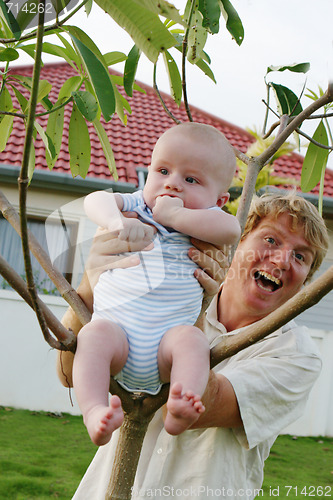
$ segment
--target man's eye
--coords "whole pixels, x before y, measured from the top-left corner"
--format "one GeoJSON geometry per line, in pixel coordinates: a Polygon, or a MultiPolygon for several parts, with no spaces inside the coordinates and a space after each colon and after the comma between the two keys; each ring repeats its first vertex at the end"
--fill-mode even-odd
{"type": "Polygon", "coordinates": [[[306,260],[305,259],[303,254],[296,252],[294,253],[295,259],[302,261],[306,260]]]}
{"type": "Polygon", "coordinates": [[[273,244],[275,244],[275,239],[272,237],[266,237],[265,239],[268,243],[273,244]]]}
{"type": "Polygon", "coordinates": [[[186,182],[192,184],[197,183],[196,179],[195,179],[192,177],[186,177],[186,182]]]}

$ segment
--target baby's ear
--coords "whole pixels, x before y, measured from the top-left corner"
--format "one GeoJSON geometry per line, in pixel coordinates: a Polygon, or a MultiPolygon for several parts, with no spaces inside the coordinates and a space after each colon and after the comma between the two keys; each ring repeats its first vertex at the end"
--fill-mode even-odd
{"type": "Polygon", "coordinates": [[[222,193],[219,197],[216,204],[219,207],[223,207],[228,201],[230,197],[230,193],[226,192],[227,193],[222,193]]]}

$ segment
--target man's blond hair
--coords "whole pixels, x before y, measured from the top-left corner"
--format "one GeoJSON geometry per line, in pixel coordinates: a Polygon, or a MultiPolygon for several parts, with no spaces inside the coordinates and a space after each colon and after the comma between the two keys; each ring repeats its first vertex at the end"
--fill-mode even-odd
{"type": "Polygon", "coordinates": [[[319,268],[326,254],[329,243],[329,238],[327,229],[323,219],[314,205],[297,194],[294,190],[287,193],[267,194],[254,198],[251,206],[242,238],[243,240],[247,234],[257,227],[261,220],[266,217],[271,217],[275,218],[284,213],[289,213],[292,217],[293,222],[292,227],[296,230],[296,226],[301,226],[304,231],[304,237],[315,251],[314,258],[308,275],[306,281],[308,281],[319,268]]]}

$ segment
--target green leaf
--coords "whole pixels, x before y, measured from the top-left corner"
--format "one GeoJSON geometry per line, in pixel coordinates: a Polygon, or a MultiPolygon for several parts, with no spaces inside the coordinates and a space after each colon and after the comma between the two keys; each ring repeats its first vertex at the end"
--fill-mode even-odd
{"type": "Polygon", "coordinates": [[[59,14],[60,14],[62,10],[64,10],[71,0],[51,0],[52,3],[54,7],[56,13],[59,14]]]}
{"type": "Polygon", "coordinates": [[[109,52],[105,54],[104,55],[104,59],[108,67],[109,66],[125,61],[127,59],[127,55],[122,52],[116,51],[112,51],[114,52],[109,52]]]}
{"type": "Polygon", "coordinates": [[[39,83],[38,89],[37,102],[39,102],[41,101],[48,95],[52,88],[52,84],[51,84],[46,80],[40,80],[39,83]]]}
{"type": "Polygon", "coordinates": [[[84,5],[84,9],[86,13],[86,14],[88,17],[90,13],[93,5],[93,0],[87,0],[84,5]]]}
{"type": "Polygon", "coordinates": [[[173,5],[167,1],[163,0],[158,0],[156,3],[156,0],[134,0],[138,4],[143,7],[151,11],[168,19],[185,26],[186,24],[180,14],[178,9],[173,5]]]}
{"type": "Polygon", "coordinates": [[[76,52],[72,46],[66,39],[66,38],[59,33],[58,32],[56,33],[58,37],[63,44],[66,50],[68,56],[70,60],[69,64],[77,71],[77,67],[76,69],[75,66],[80,67],[81,61],[79,56],[76,52]],[[72,63],[74,62],[75,64],[72,63]]]}
{"type": "Polygon", "coordinates": [[[276,84],[271,82],[270,85],[274,90],[278,105],[278,108],[281,115],[286,115],[295,116],[302,112],[303,109],[299,101],[297,96],[288,88],[282,85],[276,84]]]}
{"type": "Polygon", "coordinates": [[[220,0],[220,3],[222,14],[226,22],[227,29],[234,39],[239,46],[241,45],[244,39],[244,29],[241,21],[236,11],[232,5],[229,0],[220,0]]]}
{"type": "Polygon", "coordinates": [[[68,99],[72,94],[72,92],[76,91],[78,89],[82,82],[82,78],[78,75],[76,76],[71,77],[67,80],[66,80],[59,92],[58,99],[61,102],[68,99]]]}
{"type": "Polygon", "coordinates": [[[89,169],[91,154],[91,147],[89,134],[87,125],[82,115],[79,111],[75,103],[74,103],[69,125],[68,140],[68,145],[70,157],[70,167],[73,177],[79,175],[83,178],[85,178],[89,169]]]}
{"type": "Polygon", "coordinates": [[[14,116],[8,115],[3,115],[0,124],[0,152],[4,151],[5,148],[8,140],[12,131],[13,125],[14,116]]]}
{"type": "MultiPolygon", "coordinates": [[[[7,88],[7,87],[4,86],[1,93],[0,94],[0,111],[5,111],[9,112],[13,111],[13,105],[11,96],[7,88]]],[[[0,122],[1,120],[4,115],[0,115],[0,122]]]]}
{"type": "MultiPolygon", "coordinates": [[[[60,152],[62,141],[63,130],[64,122],[64,114],[65,108],[61,107],[55,111],[50,113],[46,129],[46,133],[52,142],[54,146],[54,154],[53,156],[46,151],[46,159],[48,167],[51,171],[54,166],[60,152]]],[[[62,103],[61,99],[55,103],[55,107],[62,103]]]]}
{"type": "Polygon", "coordinates": [[[10,48],[0,48],[0,61],[9,61],[7,62],[13,61],[19,58],[19,54],[16,49],[10,48]]]}
{"type": "Polygon", "coordinates": [[[60,57],[73,66],[71,57],[66,48],[47,42],[44,42],[42,47],[42,51],[49,54],[59,57],[60,57]]]}
{"type": "Polygon", "coordinates": [[[160,53],[164,50],[166,50],[175,45],[176,41],[172,35],[160,20],[157,14],[142,6],[145,2],[138,2],[134,0],[96,0],[96,3],[107,13],[113,18],[115,22],[123,28],[132,38],[134,42],[145,55],[154,63],[156,62],[160,53]]]}
{"type": "Polygon", "coordinates": [[[115,111],[115,98],[113,86],[108,70],[102,61],[104,59],[98,49],[89,37],[80,30],[78,28],[68,27],[67,25],[66,29],[69,33],[81,57],[87,72],[90,81],[93,87],[104,117],[105,121],[109,121],[112,117],[115,111]],[[84,43],[76,37],[73,33],[77,34],[86,41],[84,43]],[[84,36],[80,36],[82,32],[84,36]],[[89,47],[85,44],[89,44],[89,47]]]}
{"type": "Polygon", "coordinates": [[[33,59],[35,59],[35,50],[36,46],[31,44],[30,45],[26,45],[20,44],[16,47],[18,48],[21,50],[22,50],[27,54],[33,59]]]}
{"type": "Polygon", "coordinates": [[[140,49],[135,45],[134,45],[130,51],[127,58],[125,65],[124,72],[124,88],[128,96],[132,98],[133,92],[133,87],[136,73],[141,53],[140,49]]]}
{"type": "Polygon", "coordinates": [[[93,122],[96,117],[98,109],[98,104],[94,96],[90,92],[86,91],[76,91],[71,93],[78,108],[81,113],[87,120],[93,122]]]}
{"type": "Polygon", "coordinates": [[[28,167],[28,174],[29,184],[31,182],[35,168],[35,149],[34,144],[32,141],[30,148],[29,158],[28,167]]]}
{"type": "Polygon", "coordinates": [[[116,169],[116,165],[113,153],[108,137],[104,128],[98,120],[94,120],[93,124],[102,146],[105,157],[107,161],[108,167],[116,182],[118,179],[118,174],[116,169]]]}
{"type": "Polygon", "coordinates": [[[163,54],[165,65],[167,70],[172,96],[178,106],[180,105],[182,97],[182,82],[180,74],[176,63],[168,51],[163,54]]]}
{"type": "Polygon", "coordinates": [[[267,68],[267,74],[274,71],[282,72],[288,70],[292,72],[303,73],[305,73],[309,71],[310,67],[310,63],[294,63],[294,64],[282,66],[274,66],[272,65],[267,68]]]}
{"type": "MultiPolygon", "coordinates": [[[[16,18],[19,25],[22,31],[26,29],[34,18],[36,18],[38,15],[36,7],[39,4],[34,0],[28,0],[22,4],[16,18]]],[[[37,21],[36,19],[36,24],[38,24],[37,21]]]]}
{"type": "Polygon", "coordinates": [[[188,45],[187,58],[190,63],[194,64],[200,59],[207,39],[208,33],[206,29],[202,25],[202,16],[200,12],[196,11],[192,18],[192,24],[190,28],[188,39],[188,45]]]}
{"type": "MultiPolygon", "coordinates": [[[[301,176],[301,188],[303,192],[309,192],[318,184],[321,178],[322,172],[326,167],[329,150],[321,148],[310,142],[304,159],[301,176]]],[[[321,120],[313,136],[314,140],[323,145],[328,146],[328,138],[325,126],[322,119],[321,120]]]]}
{"type": "Polygon", "coordinates": [[[23,113],[27,113],[26,112],[28,108],[28,101],[23,95],[16,87],[12,86],[14,92],[20,106],[23,113]]]}
{"type": "Polygon", "coordinates": [[[202,27],[207,28],[212,34],[219,33],[219,22],[221,11],[219,4],[219,0],[199,0],[199,9],[203,17],[202,27]]]}
{"type": "Polygon", "coordinates": [[[19,25],[16,19],[13,14],[9,9],[5,2],[2,0],[0,0],[0,16],[4,19],[7,25],[13,34],[16,39],[19,40],[21,36],[21,30],[19,25]],[[2,16],[1,16],[1,12],[2,12],[2,16]]]}
{"type": "Polygon", "coordinates": [[[54,159],[56,154],[54,145],[51,139],[37,121],[34,121],[34,126],[36,130],[41,138],[44,144],[47,155],[53,159],[54,159]]]}

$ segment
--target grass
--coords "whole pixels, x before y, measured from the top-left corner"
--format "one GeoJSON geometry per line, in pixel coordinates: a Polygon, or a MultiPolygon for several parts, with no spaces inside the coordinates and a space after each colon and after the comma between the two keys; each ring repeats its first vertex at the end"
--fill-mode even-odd
{"type": "MultiPolygon", "coordinates": [[[[97,448],[91,442],[80,417],[65,414],[58,416],[48,413],[42,413],[0,407],[0,500],[45,500],[49,499],[70,500],[97,448]]],[[[280,436],[274,445],[265,466],[265,477],[262,498],[303,498],[307,497],[318,498],[333,498],[333,438],[300,438],[294,439],[290,436],[280,436]]]]}

